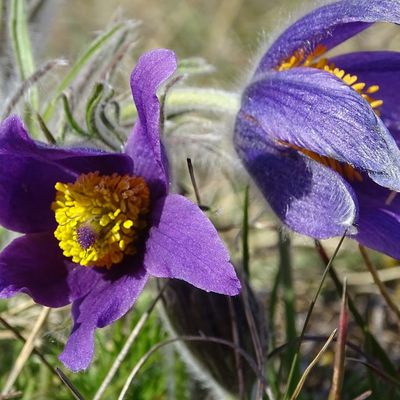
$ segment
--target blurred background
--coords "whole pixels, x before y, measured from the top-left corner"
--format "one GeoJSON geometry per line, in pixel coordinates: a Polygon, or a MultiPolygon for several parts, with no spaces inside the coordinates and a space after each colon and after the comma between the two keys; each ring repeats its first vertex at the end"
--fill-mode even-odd
{"type": "MultiPolygon", "coordinates": [[[[249,63],[265,46],[269,39],[274,37],[292,21],[309,10],[328,1],[306,0],[171,0],[52,0],[48,5],[47,21],[42,21],[47,28],[48,35],[43,37],[40,45],[50,57],[59,57],[74,58],[82,48],[99,30],[103,30],[112,20],[121,16],[125,19],[133,19],[141,22],[137,49],[140,51],[156,47],[170,48],[177,52],[179,58],[195,57],[201,56],[217,68],[218,83],[227,86],[236,83],[250,67],[249,63]]],[[[341,46],[337,51],[341,52],[343,48],[371,49],[378,48],[395,49],[399,47],[399,33],[397,28],[389,25],[384,28],[378,26],[356,38],[352,39],[350,43],[341,46]]],[[[43,30],[42,22],[37,29],[43,30]]]]}
{"type": "MultiPolygon", "coordinates": [[[[62,58],[73,64],[93,40],[117,21],[132,19],[140,23],[129,39],[136,46],[127,46],[125,56],[110,81],[117,89],[117,99],[129,109],[121,127],[129,134],[134,119],[128,87],[128,77],[139,55],[150,48],[165,47],[174,50],[180,60],[201,57],[215,69],[191,76],[182,84],[192,88],[225,89],[220,94],[225,100],[232,99],[238,104],[240,93],[261,50],[293,20],[322,2],[301,0],[56,0],[28,0],[29,30],[36,66],[42,66],[48,59],[62,58]]],[[[271,351],[296,336],[302,325],[312,297],[320,282],[323,266],[311,239],[284,233],[255,188],[250,188],[248,210],[244,205],[248,178],[235,158],[230,142],[235,109],[204,110],[195,108],[176,112],[172,105],[167,113],[166,135],[175,174],[175,189],[195,201],[195,195],[187,169],[186,158],[192,158],[203,204],[210,208],[208,214],[229,246],[233,262],[240,268],[244,258],[242,245],[244,210],[248,213],[249,236],[250,282],[255,294],[249,293],[251,310],[264,316],[255,322],[271,351]],[[279,273],[283,260],[292,275],[286,282],[279,273]]],[[[143,400],[220,399],[217,387],[224,387],[224,398],[237,398],[235,376],[226,376],[220,369],[230,370],[232,358],[214,348],[202,355],[203,346],[197,348],[166,346],[151,358],[134,381],[126,398],[143,400]],[[199,369],[208,369],[213,377],[200,377],[199,369]],[[217,388],[214,397],[203,387],[213,385],[217,388]]],[[[178,286],[169,288],[162,304],[183,318],[177,321],[165,311],[153,312],[102,398],[115,400],[132,368],[151,347],[164,340],[176,330],[214,333],[215,326],[226,325],[225,320],[211,313],[228,316],[227,303],[216,298],[186,293],[190,289],[178,286]],[[201,327],[184,326],[184,321],[196,321],[195,315],[205,324],[201,327]],[[190,296],[194,309],[188,310],[182,306],[190,296]],[[204,308],[211,310],[209,315],[193,314],[204,308]],[[183,298],[180,304],[173,301],[183,298]]],[[[349,288],[369,325],[393,359],[399,361],[399,325],[382,299],[364,265],[356,245],[350,240],[346,240],[335,262],[340,279],[347,276],[349,288]]],[[[152,302],[159,288],[154,280],[131,313],[113,325],[97,332],[95,361],[87,372],[75,375],[64,371],[87,400],[94,397],[131,331],[152,302]]],[[[0,315],[12,325],[0,327],[0,390],[9,381],[23,346],[15,337],[15,330],[27,338],[43,310],[24,295],[0,303],[0,315]]],[[[21,399],[68,399],[72,396],[51,370],[35,356],[29,356],[11,386],[21,399]]],[[[305,368],[321,347],[323,339],[337,326],[341,299],[332,283],[327,281],[312,318],[309,332],[315,339],[305,344],[301,368],[305,368]]],[[[100,80],[102,67],[112,65],[114,55],[125,47],[106,45],[104,66],[95,56],[66,89],[73,114],[79,123],[85,123],[84,110],[94,84],[100,80]]],[[[69,307],[47,314],[35,338],[37,346],[53,366],[61,366],[57,359],[70,330],[69,307]]],[[[400,50],[400,28],[378,23],[367,31],[334,49],[333,53],[361,50],[400,50]]],[[[332,372],[333,354],[331,350],[326,352],[317,370],[307,381],[302,399],[326,399],[332,372]]],[[[283,391],[292,355],[283,350],[270,357],[267,378],[276,392],[283,391]]],[[[384,386],[386,381],[375,380],[364,369],[354,370],[345,378],[345,399],[352,399],[373,384],[384,386]]],[[[400,300],[398,261],[372,252],[371,258],[378,264],[394,298],[400,300]]],[[[68,66],[59,66],[37,84],[41,100],[46,106],[47,96],[67,74],[68,66]]],[[[0,41],[1,69],[13,77],[0,105],[18,85],[8,53],[0,41]]],[[[49,119],[52,132],[66,132],[66,138],[78,138],[66,121],[59,101],[57,121],[49,119]]],[[[362,348],[363,331],[350,321],[351,339],[362,348]]],[[[389,384],[387,398],[378,392],[370,399],[397,399],[389,384]]],[[[26,93],[18,105],[20,114],[25,112],[29,97],[26,93]]],[[[329,256],[335,249],[338,239],[324,242],[329,256]]],[[[233,305],[240,318],[244,316],[243,303],[233,305]]],[[[244,321],[240,334],[247,339],[251,336],[244,321]]],[[[0,233],[3,244],[10,239],[9,233],[0,233]]],[[[0,0],[0,5],[4,7],[8,0],[0,0]]],[[[33,119],[28,112],[27,123],[33,119]]]]}
{"type": "Polygon", "coordinates": [[[288,0],[278,2],[269,0],[143,0],[100,1],[90,0],[84,2],[77,0],[66,1],[54,0],[51,4],[53,16],[49,22],[49,29],[52,33],[43,44],[47,51],[53,56],[74,56],[85,42],[92,38],[95,32],[102,29],[120,14],[125,18],[134,19],[141,22],[138,50],[164,47],[174,49],[180,58],[203,56],[220,71],[223,85],[234,81],[247,66],[249,59],[256,53],[263,36],[283,23],[291,11],[303,2],[288,0]]]}

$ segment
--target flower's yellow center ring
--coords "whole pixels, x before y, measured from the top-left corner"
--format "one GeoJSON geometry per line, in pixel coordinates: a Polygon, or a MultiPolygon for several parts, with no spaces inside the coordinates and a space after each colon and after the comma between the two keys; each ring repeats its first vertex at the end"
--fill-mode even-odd
{"type": "Polygon", "coordinates": [[[121,262],[125,255],[133,255],[136,251],[134,243],[140,233],[146,226],[145,218],[149,211],[150,203],[150,195],[149,190],[143,178],[134,176],[114,174],[110,176],[100,175],[99,172],[80,175],[74,183],[56,183],[56,197],[52,206],[58,226],[54,234],[59,241],[59,245],[65,257],[71,257],[73,262],[86,266],[110,268],[114,264],[121,262]]]}
{"type": "MultiPolygon", "coordinates": [[[[377,115],[380,116],[381,113],[379,109],[383,104],[382,100],[370,96],[379,91],[379,85],[374,85],[368,86],[364,83],[358,81],[358,77],[347,73],[343,70],[337,67],[326,58],[320,58],[328,49],[324,46],[319,44],[315,47],[314,51],[307,55],[304,49],[300,49],[294,52],[294,54],[280,63],[276,70],[283,71],[298,67],[307,67],[322,70],[330,73],[336,76],[358,93],[366,100],[377,115]]],[[[362,175],[350,165],[345,163],[341,163],[333,158],[322,156],[314,152],[286,142],[279,141],[280,144],[292,148],[301,152],[314,160],[331,168],[343,176],[350,181],[363,181],[362,175]]]]}
{"type": "Polygon", "coordinates": [[[336,76],[362,96],[370,105],[376,114],[380,117],[380,112],[379,107],[383,104],[382,100],[373,98],[371,95],[379,91],[379,85],[374,85],[368,86],[363,82],[359,82],[357,75],[352,75],[337,67],[326,58],[320,58],[328,49],[324,46],[319,44],[315,48],[313,52],[307,55],[303,49],[299,49],[291,56],[282,62],[276,69],[279,71],[289,70],[295,67],[307,67],[314,68],[328,72],[336,76]]]}

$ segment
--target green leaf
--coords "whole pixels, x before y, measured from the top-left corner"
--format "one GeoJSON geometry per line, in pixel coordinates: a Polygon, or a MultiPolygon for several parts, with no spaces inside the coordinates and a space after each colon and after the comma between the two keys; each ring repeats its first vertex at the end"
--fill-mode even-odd
{"type": "Polygon", "coordinates": [[[80,126],[73,116],[71,110],[67,96],[63,93],[62,93],[60,97],[61,97],[63,104],[63,106],[67,120],[68,123],[73,130],[81,136],[85,137],[89,136],[87,132],[82,128],[80,126]]]}
{"type": "Polygon", "coordinates": [[[85,118],[88,131],[90,136],[94,136],[98,135],[97,129],[95,121],[96,115],[96,109],[103,95],[104,89],[104,85],[101,83],[97,83],[94,88],[90,97],[87,103],[86,108],[85,118]]]}

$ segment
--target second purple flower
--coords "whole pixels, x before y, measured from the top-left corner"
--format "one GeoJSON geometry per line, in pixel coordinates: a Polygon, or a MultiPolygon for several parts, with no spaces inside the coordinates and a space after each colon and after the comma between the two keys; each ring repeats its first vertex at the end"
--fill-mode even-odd
{"type": "Polygon", "coordinates": [[[318,8],[293,24],[277,39],[263,56],[250,83],[243,93],[241,108],[237,116],[234,141],[236,149],[245,166],[278,217],[290,228],[297,232],[319,239],[342,235],[346,231],[361,243],[400,259],[400,199],[397,193],[400,189],[400,152],[397,144],[400,140],[400,92],[399,87],[400,53],[386,51],[351,53],[326,59],[325,52],[377,22],[400,23],[400,2],[385,0],[348,0],[337,2],[318,8]]]}

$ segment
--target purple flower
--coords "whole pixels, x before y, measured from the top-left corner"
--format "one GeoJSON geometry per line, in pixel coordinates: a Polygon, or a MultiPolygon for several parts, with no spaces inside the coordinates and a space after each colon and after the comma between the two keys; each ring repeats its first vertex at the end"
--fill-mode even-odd
{"type": "Polygon", "coordinates": [[[234,142],[236,149],[245,166],[278,217],[294,231],[320,239],[341,235],[346,231],[361,243],[400,259],[400,197],[396,194],[400,189],[400,153],[397,143],[400,143],[400,53],[385,51],[352,53],[324,59],[324,53],[376,22],[400,23],[400,2],[391,0],[350,0],[337,2],[318,8],[293,24],[277,39],[263,56],[250,83],[243,93],[241,108],[236,119],[234,142]]]}
{"type": "Polygon", "coordinates": [[[150,52],[141,57],[131,77],[132,94],[138,111],[138,120],[127,142],[124,154],[104,152],[92,149],[70,149],[53,147],[31,140],[18,117],[9,117],[0,125],[0,223],[7,228],[24,234],[6,247],[0,255],[0,297],[7,298],[19,292],[27,293],[38,303],[51,307],[59,307],[72,303],[73,329],[60,359],[69,368],[75,371],[87,368],[93,356],[95,329],[106,326],[121,317],[130,309],[145,285],[149,276],[182,279],[201,289],[229,295],[238,295],[240,285],[229,259],[229,255],[215,229],[198,207],[180,195],[168,194],[169,180],[167,159],[160,140],[160,107],[155,90],[176,70],[176,60],[173,52],[161,49],[150,52]]]}

